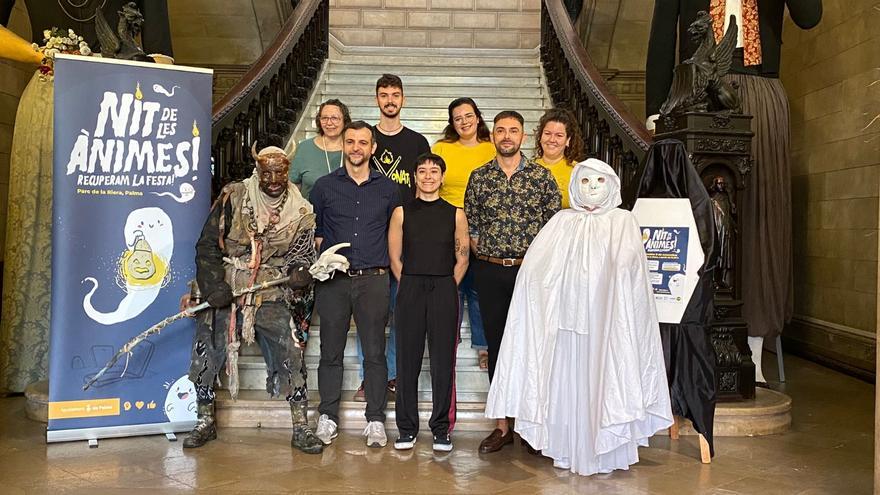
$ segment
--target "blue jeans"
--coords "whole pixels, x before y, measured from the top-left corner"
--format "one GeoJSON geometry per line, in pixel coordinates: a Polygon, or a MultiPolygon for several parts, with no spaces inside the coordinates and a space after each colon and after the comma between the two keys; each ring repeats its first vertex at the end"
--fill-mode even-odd
{"type": "Polygon", "coordinates": [[[473,270],[470,265],[459,287],[459,316],[458,325],[460,330],[463,314],[462,310],[464,302],[467,298],[468,316],[470,324],[472,343],[471,348],[479,350],[486,350],[488,347],[484,331],[479,302],[476,290],[474,286],[474,279],[473,270]]]}
{"type": "MultiPolygon", "coordinates": [[[[396,356],[396,333],[393,314],[396,298],[398,286],[398,282],[391,273],[389,274],[390,284],[390,291],[389,318],[388,322],[389,326],[389,334],[387,343],[385,348],[386,352],[387,377],[389,381],[396,379],[397,375],[396,356]]],[[[364,378],[364,357],[361,345],[360,338],[356,339],[358,359],[360,364],[359,376],[362,382],[364,378]]]]}

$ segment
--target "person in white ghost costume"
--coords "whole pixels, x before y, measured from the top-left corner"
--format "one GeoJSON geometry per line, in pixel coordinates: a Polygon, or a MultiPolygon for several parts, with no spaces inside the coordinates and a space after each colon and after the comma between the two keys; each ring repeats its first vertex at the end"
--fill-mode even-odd
{"type": "Polygon", "coordinates": [[[487,398],[486,417],[493,418],[515,417],[515,431],[536,450],[553,459],[555,467],[586,475],[627,468],[638,461],[638,446],[647,446],[649,436],[672,425],[673,419],[658,322],[639,225],[631,212],[621,209],[620,181],[613,169],[601,160],[589,159],[576,165],[569,186],[572,208],[559,211],[534,238],[518,274],[499,355],[496,373],[487,398]]]}

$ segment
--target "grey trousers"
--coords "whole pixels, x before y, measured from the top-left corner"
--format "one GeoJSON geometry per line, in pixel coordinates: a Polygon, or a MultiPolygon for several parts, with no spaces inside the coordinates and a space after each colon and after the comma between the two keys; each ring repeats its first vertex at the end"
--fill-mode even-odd
{"type": "MultiPolygon", "coordinates": [[[[294,402],[307,400],[306,371],[303,360],[303,351],[296,347],[291,335],[290,320],[292,315],[285,302],[264,302],[257,311],[255,317],[255,337],[261,349],[267,368],[266,391],[273,397],[281,395],[294,402]]],[[[230,311],[229,307],[207,311],[198,317],[196,332],[194,336],[189,377],[199,391],[199,401],[213,400],[213,385],[226,362],[227,339],[230,311]]],[[[236,315],[237,331],[240,332],[243,318],[240,310],[236,315]]]]}
{"type": "Polygon", "coordinates": [[[365,414],[367,421],[385,421],[387,370],[385,358],[385,327],[388,321],[389,307],[389,274],[350,277],[338,272],[334,278],[317,284],[315,291],[315,307],[320,317],[321,355],[318,371],[318,383],[321,399],[319,411],[337,423],[343,376],[343,361],[347,335],[350,328],[350,320],[353,315],[364,356],[364,386],[367,403],[365,414]]]}

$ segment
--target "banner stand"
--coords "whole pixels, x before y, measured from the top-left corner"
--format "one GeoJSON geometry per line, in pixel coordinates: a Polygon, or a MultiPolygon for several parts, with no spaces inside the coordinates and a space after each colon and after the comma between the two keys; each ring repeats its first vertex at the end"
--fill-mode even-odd
{"type": "Polygon", "coordinates": [[[179,311],[180,298],[189,293],[189,282],[195,278],[195,246],[209,210],[212,177],[210,151],[212,70],[197,68],[60,54],[55,58],[52,201],[53,207],[51,320],[47,443],[86,439],[94,448],[98,439],[163,433],[171,440],[176,432],[190,431],[196,423],[196,393],[188,375],[195,319],[185,318],[142,342],[99,377],[87,391],[82,389],[124,344],[150,326],[179,311]]]}
{"type": "Polygon", "coordinates": [[[106,427],[67,430],[47,431],[47,443],[87,440],[91,446],[96,446],[99,439],[161,434],[172,435],[168,440],[175,441],[174,433],[190,432],[196,426],[196,420],[191,421],[174,422],[106,427]]]}

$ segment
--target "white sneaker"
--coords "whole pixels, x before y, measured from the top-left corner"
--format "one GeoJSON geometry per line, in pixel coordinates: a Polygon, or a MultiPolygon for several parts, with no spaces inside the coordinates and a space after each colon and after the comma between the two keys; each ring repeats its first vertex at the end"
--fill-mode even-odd
{"type": "Polygon", "coordinates": [[[376,448],[385,447],[387,443],[387,439],[383,422],[372,421],[367,424],[363,434],[367,439],[365,444],[369,447],[376,448]]]}
{"type": "Polygon", "coordinates": [[[337,425],[334,421],[329,418],[326,414],[322,414],[319,418],[316,429],[315,434],[325,445],[330,445],[332,440],[338,436],[337,425]]]}

